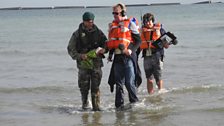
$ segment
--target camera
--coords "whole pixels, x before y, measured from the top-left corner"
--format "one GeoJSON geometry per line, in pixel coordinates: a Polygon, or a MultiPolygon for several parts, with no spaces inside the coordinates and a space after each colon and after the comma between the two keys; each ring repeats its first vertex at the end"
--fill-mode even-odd
{"type": "Polygon", "coordinates": [[[177,38],[174,34],[168,31],[169,32],[167,32],[164,34],[158,39],[151,44],[157,48],[163,48],[163,45],[167,43],[170,45],[172,44],[175,45],[178,43],[177,38]]]}

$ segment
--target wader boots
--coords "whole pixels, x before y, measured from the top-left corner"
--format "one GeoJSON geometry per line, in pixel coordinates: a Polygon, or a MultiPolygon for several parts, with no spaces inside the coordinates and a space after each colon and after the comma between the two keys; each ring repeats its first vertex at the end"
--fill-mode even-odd
{"type": "Polygon", "coordinates": [[[97,93],[91,93],[92,99],[92,105],[93,111],[100,111],[100,92],[98,89],[97,93]]]}
{"type": "Polygon", "coordinates": [[[84,109],[84,110],[88,108],[89,104],[88,98],[88,94],[84,93],[82,93],[82,109],[84,109]]]}

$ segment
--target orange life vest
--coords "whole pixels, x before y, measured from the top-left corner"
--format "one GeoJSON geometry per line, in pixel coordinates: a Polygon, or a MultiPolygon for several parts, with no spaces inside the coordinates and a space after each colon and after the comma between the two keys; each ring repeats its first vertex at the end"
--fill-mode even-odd
{"type": "Polygon", "coordinates": [[[142,44],[140,45],[140,49],[146,49],[150,47],[151,48],[155,48],[152,44],[152,42],[158,39],[161,35],[156,33],[156,30],[159,30],[160,32],[161,25],[162,24],[158,23],[154,25],[152,29],[147,29],[149,28],[143,27],[141,30],[141,36],[142,44]]]}
{"type": "Polygon", "coordinates": [[[119,22],[113,21],[109,26],[109,30],[107,46],[110,49],[117,49],[119,45],[119,44],[123,44],[126,49],[127,49],[128,45],[129,47],[130,42],[133,42],[131,35],[131,32],[129,28],[128,27],[130,23],[130,17],[129,19],[125,19],[124,21],[119,22]]]}

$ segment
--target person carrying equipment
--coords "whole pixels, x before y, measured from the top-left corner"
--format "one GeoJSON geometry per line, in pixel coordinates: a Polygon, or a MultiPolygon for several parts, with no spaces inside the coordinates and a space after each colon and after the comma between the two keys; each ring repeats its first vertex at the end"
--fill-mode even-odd
{"type": "Polygon", "coordinates": [[[158,89],[161,90],[163,89],[163,83],[162,76],[163,64],[164,52],[164,48],[169,48],[170,43],[171,44],[177,44],[177,42],[176,38],[172,33],[168,32],[166,33],[164,29],[162,28],[162,24],[158,23],[155,23],[155,19],[153,14],[149,13],[145,13],[143,17],[143,25],[140,31],[141,31],[141,35],[142,43],[139,48],[137,53],[139,54],[142,50],[142,54],[144,59],[144,68],[145,74],[147,81],[147,89],[149,94],[151,94],[154,92],[153,87],[153,79],[155,79],[158,89]]]}

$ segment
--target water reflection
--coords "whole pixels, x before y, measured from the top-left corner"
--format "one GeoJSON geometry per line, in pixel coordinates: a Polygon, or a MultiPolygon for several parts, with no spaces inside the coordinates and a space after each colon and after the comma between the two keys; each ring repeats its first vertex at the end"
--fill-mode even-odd
{"type": "Polygon", "coordinates": [[[125,118],[125,112],[119,111],[121,112],[117,112],[115,113],[116,115],[116,120],[114,125],[117,125],[115,126],[120,125],[121,125],[126,123],[125,118]]]}
{"type": "Polygon", "coordinates": [[[82,117],[82,121],[84,125],[89,124],[89,114],[88,113],[84,113],[81,117],[82,117]]]}
{"type": "Polygon", "coordinates": [[[169,114],[171,109],[167,104],[163,98],[163,95],[159,95],[161,94],[157,95],[153,95],[149,97],[148,98],[147,96],[145,101],[148,106],[151,106],[149,107],[148,107],[147,111],[145,111],[143,112],[144,118],[143,116],[144,120],[147,120],[147,125],[152,126],[164,125],[163,124],[164,120],[168,117],[169,114]]]}
{"type": "Polygon", "coordinates": [[[81,117],[82,119],[82,124],[85,125],[101,126],[103,126],[103,123],[101,121],[102,113],[100,112],[96,112],[92,113],[83,113],[81,117]]]}
{"type": "Polygon", "coordinates": [[[171,109],[167,105],[162,97],[163,96],[157,95],[155,96],[146,97],[139,105],[137,105],[132,107],[131,109],[123,111],[116,111],[115,114],[115,119],[116,117],[114,124],[116,126],[136,126],[141,125],[154,126],[163,125],[164,120],[168,117],[169,114],[171,109]]]}
{"type": "Polygon", "coordinates": [[[116,111],[115,108],[110,108],[103,111],[97,112],[87,112],[81,113],[81,123],[82,125],[93,126],[103,126],[107,125],[122,126],[136,126],[141,125],[154,126],[158,126],[163,125],[164,121],[164,120],[168,120],[168,117],[171,112],[172,108],[170,108],[165,99],[164,99],[162,95],[155,95],[157,96],[153,96],[145,97],[139,104],[135,104],[129,108],[127,103],[126,107],[124,107],[128,109],[116,111]]]}
{"type": "Polygon", "coordinates": [[[135,111],[124,112],[126,111],[122,112],[115,112],[116,119],[114,125],[117,126],[136,126],[140,125],[155,126],[161,125],[164,121],[163,120],[169,115],[165,112],[166,113],[160,112],[152,112],[152,113],[148,111],[149,112],[135,111]]]}
{"type": "Polygon", "coordinates": [[[149,97],[144,98],[147,100],[145,101],[148,105],[149,103],[152,104],[158,104],[162,103],[163,99],[161,95],[154,95],[153,97],[153,95],[149,97]]]}
{"type": "Polygon", "coordinates": [[[128,112],[127,115],[127,121],[129,125],[134,125],[138,124],[137,119],[136,115],[137,117],[137,113],[135,112],[128,112]]]}

